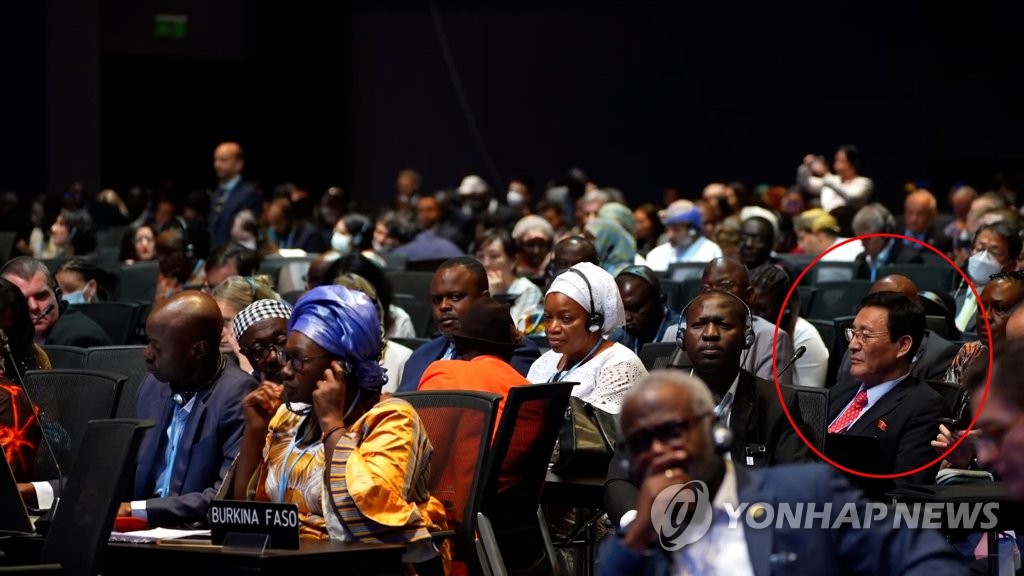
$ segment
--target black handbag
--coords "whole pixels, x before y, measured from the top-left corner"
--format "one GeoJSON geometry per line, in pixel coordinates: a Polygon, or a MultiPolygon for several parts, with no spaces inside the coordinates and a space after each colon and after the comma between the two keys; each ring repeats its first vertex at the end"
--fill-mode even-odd
{"type": "Polygon", "coordinates": [[[598,408],[576,397],[570,397],[564,420],[559,433],[558,444],[558,454],[551,471],[566,474],[606,473],[618,439],[616,416],[598,408]]]}

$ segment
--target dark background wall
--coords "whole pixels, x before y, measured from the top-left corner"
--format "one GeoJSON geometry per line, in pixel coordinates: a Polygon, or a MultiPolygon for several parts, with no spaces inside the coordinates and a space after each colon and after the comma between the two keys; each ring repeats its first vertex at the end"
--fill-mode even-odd
{"type": "Polygon", "coordinates": [[[212,185],[211,152],[217,141],[237,138],[247,150],[247,175],[269,187],[289,180],[316,192],[339,182],[365,205],[392,195],[395,172],[409,165],[423,172],[428,189],[453,185],[473,171],[496,183],[522,172],[542,182],[579,166],[600,184],[619,187],[634,201],[660,198],[662,187],[676,184],[692,195],[712,179],[788,184],[805,152],[830,154],[839,143],[856,142],[884,200],[898,202],[904,181],[925,179],[940,196],[954,180],[992,187],[995,175],[1014,176],[1024,152],[1019,135],[1024,119],[1018,99],[1016,15],[1013,5],[975,3],[947,8],[922,1],[870,6],[853,1],[777,5],[761,3],[657,3],[407,2],[294,3],[234,0],[82,0],[73,13],[62,13],[53,0],[41,3],[0,3],[0,187],[28,194],[62,190],[72,178],[118,189],[172,179],[180,191],[212,185]],[[154,38],[156,13],[188,14],[188,36],[182,40],[154,38]]]}

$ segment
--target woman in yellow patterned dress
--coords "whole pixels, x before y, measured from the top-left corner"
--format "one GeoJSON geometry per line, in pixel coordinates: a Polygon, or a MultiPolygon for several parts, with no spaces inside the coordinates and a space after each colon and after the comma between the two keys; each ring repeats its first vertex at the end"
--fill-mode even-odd
{"type": "MultiPolygon", "coordinates": [[[[321,286],[310,291],[298,301],[290,319],[284,352],[283,386],[267,381],[243,400],[246,426],[233,480],[233,493],[250,499],[295,503],[300,511],[301,537],[350,541],[408,543],[406,562],[424,562],[439,554],[428,532],[445,528],[444,506],[427,491],[431,446],[415,410],[407,402],[379,393],[388,378],[379,363],[382,347],[382,332],[375,306],[365,294],[339,286],[321,286]]],[[[447,545],[441,550],[447,569],[447,545]]]]}

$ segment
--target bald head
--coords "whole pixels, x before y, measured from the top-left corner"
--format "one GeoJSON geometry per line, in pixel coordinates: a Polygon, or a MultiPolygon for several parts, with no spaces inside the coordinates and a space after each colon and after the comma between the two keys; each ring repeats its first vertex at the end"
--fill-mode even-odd
{"type": "Polygon", "coordinates": [[[152,324],[173,329],[175,338],[180,338],[182,343],[189,344],[208,342],[218,347],[223,326],[223,320],[219,306],[211,296],[198,291],[189,290],[175,294],[152,312],[147,322],[147,327],[152,324]]]}
{"type": "Polygon", "coordinates": [[[560,241],[553,247],[553,262],[555,270],[555,276],[577,264],[583,262],[588,262],[598,265],[598,257],[596,249],[592,241],[584,236],[571,236],[560,241]]]}
{"type": "Polygon", "coordinates": [[[181,388],[192,390],[205,386],[217,371],[220,364],[219,344],[223,325],[223,321],[219,307],[211,296],[197,291],[184,291],[171,297],[151,313],[146,324],[148,343],[143,354],[149,371],[159,380],[181,388]]]}
{"type": "Polygon", "coordinates": [[[1007,321],[1006,328],[1006,340],[1024,340],[1024,306],[1017,306],[1013,311],[1010,317],[1007,321]]]}
{"type": "Polygon", "coordinates": [[[869,293],[872,294],[879,292],[895,292],[903,294],[914,301],[919,301],[918,290],[915,284],[907,277],[902,275],[895,274],[881,277],[870,288],[869,293]]]}
{"type": "Polygon", "coordinates": [[[751,288],[748,270],[741,262],[729,258],[721,257],[712,260],[705,266],[702,276],[702,290],[716,289],[732,293],[737,296],[745,302],[749,299],[751,288]]]}
{"type": "Polygon", "coordinates": [[[937,201],[933,194],[927,190],[922,189],[909,194],[905,200],[904,211],[904,219],[906,228],[916,234],[926,233],[930,227],[937,213],[937,201]]]}
{"type": "Polygon", "coordinates": [[[214,153],[214,169],[218,179],[221,184],[225,184],[234,178],[240,175],[244,164],[244,158],[241,146],[235,142],[224,142],[217,146],[214,153]]]}

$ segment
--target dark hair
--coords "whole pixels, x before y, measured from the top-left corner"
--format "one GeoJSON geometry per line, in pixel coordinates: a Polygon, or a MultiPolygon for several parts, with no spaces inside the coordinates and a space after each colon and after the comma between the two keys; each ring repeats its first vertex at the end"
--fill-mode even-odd
{"type": "Polygon", "coordinates": [[[348,214],[341,218],[348,232],[353,237],[353,247],[360,251],[370,249],[373,241],[374,224],[369,218],[361,214],[348,214]]]}
{"type": "Polygon", "coordinates": [[[147,224],[129,226],[122,235],[118,258],[118,262],[124,262],[128,260],[134,260],[138,257],[135,247],[135,237],[138,231],[143,228],[148,228],[152,230],[154,234],[154,243],[157,232],[154,227],[147,224]]]}
{"type": "Polygon", "coordinates": [[[659,215],[659,207],[652,203],[644,203],[637,207],[635,211],[643,212],[651,223],[652,227],[652,241],[657,242],[658,238],[664,233],[665,227],[659,215]]]}
{"type": "Polygon", "coordinates": [[[1004,222],[996,222],[981,226],[975,233],[972,244],[976,242],[978,238],[983,231],[989,231],[1005,239],[1007,243],[1009,253],[1008,255],[1010,260],[1016,260],[1019,256],[1024,246],[1024,241],[1019,233],[1012,227],[1004,222]]]}
{"type": "Polygon", "coordinates": [[[387,235],[396,239],[402,244],[409,243],[416,235],[418,231],[415,224],[410,221],[396,212],[392,211],[386,213],[377,220],[383,223],[387,231],[387,235]]]}
{"type": "Polygon", "coordinates": [[[169,230],[178,230],[182,237],[181,239],[183,250],[186,244],[192,243],[193,248],[193,256],[197,259],[205,259],[209,256],[211,240],[209,230],[205,223],[192,219],[188,219],[181,217],[177,217],[169,220],[161,228],[160,233],[169,230]],[[188,227],[186,231],[184,227],[188,227]]]}
{"type": "Polygon", "coordinates": [[[506,229],[497,228],[493,228],[486,231],[480,236],[476,245],[476,251],[480,251],[493,242],[499,242],[504,252],[512,260],[514,261],[519,252],[518,246],[506,229]]]}
{"type": "Polygon", "coordinates": [[[294,223],[295,219],[293,206],[289,197],[277,197],[272,200],[271,206],[276,206],[280,209],[282,217],[290,224],[294,223]]]}
{"type": "Polygon", "coordinates": [[[912,361],[916,354],[924,334],[926,324],[924,310],[921,304],[901,293],[893,292],[878,292],[866,296],[861,303],[861,309],[870,306],[885,308],[888,312],[887,328],[890,334],[890,341],[894,342],[903,336],[910,336],[913,341],[907,357],[908,362],[912,361]]]}
{"type": "MultiPolygon", "coordinates": [[[[37,368],[33,346],[35,334],[27,302],[19,288],[7,279],[0,277],[0,310],[10,310],[12,317],[12,325],[7,331],[11,352],[19,366],[20,370],[37,368]]],[[[9,370],[6,375],[8,379],[16,380],[16,376],[13,370],[9,370]]]]}
{"type": "Polygon", "coordinates": [[[252,276],[258,270],[260,263],[259,253],[234,242],[230,242],[217,247],[210,253],[205,266],[206,270],[215,269],[233,263],[237,269],[237,275],[245,277],[252,276]]]}
{"type": "Polygon", "coordinates": [[[545,200],[538,203],[537,208],[538,215],[548,210],[553,210],[560,216],[564,217],[565,213],[564,206],[559,203],[545,200]]]}
{"type": "MultiPolygon", "coordinates": [[[[753,269],[750,274],[750,285],[756,289],[769,294],[776,310],[781,310],[786,300],[786,296],[792,285],[792,281],[787,273],[779,267],[770,263],[766,263],[753,269]]],[[[799,301],[798,290],[794,290],[788,306],[788,310],[799,309],[799,301]]],[[[774,323],[778,318],[766,318],[774,323]]]]}
{"type": "Polygon", "coordinates": [[[859,149],[854,144],[845,144],[840,146],[839,146],[837,151],[841,151],[845,154],[847,161],[856,172],[860,174],[861,162],[859,149]]]}
{"type": "Polygon", "coordinates": [[[324,276],[324,282],[329,284],[334,282],[339,276],[346,274],[353,274],[361,277],[371,284],[376,291],[376,295],[383,309],[385,316],[384,320],[385,332],[391,329],[393,319],[389,308],[393,300],[393,285],[382,268],[358,252],[351,252],[335,260],[328,268],[324,276]]]}
{"type": "Polygon", "coordinates": [[[448,269],[460,266],[465,267],[473,277],[476,286],[480,293],[486,292],[489,288],[489,284],[486,271],[481,263],[475,258],[468,256],[462,256],[447,259],[438,267],[437,272],[448,269]]]}
{"type": "Polygon", "coordinates": [[[99,299],[106,302],[115,291],[120,280],[117,276],[107,271],[92,259],[80,257],[72,257],[61,264],[54,272],[54,276],[64,271],[77,273],[81,275],[86,282],[92,280],[96,282],[99,299]]]}
{"type": "Polygon", "coordinates": [[[70,244],[74,255],[80,256],[93,253],[96,249],[97,242],[93,220],[86,210],[73,210],[65,209],[60,211],[60,216],[68,230],[70,244]]]}

